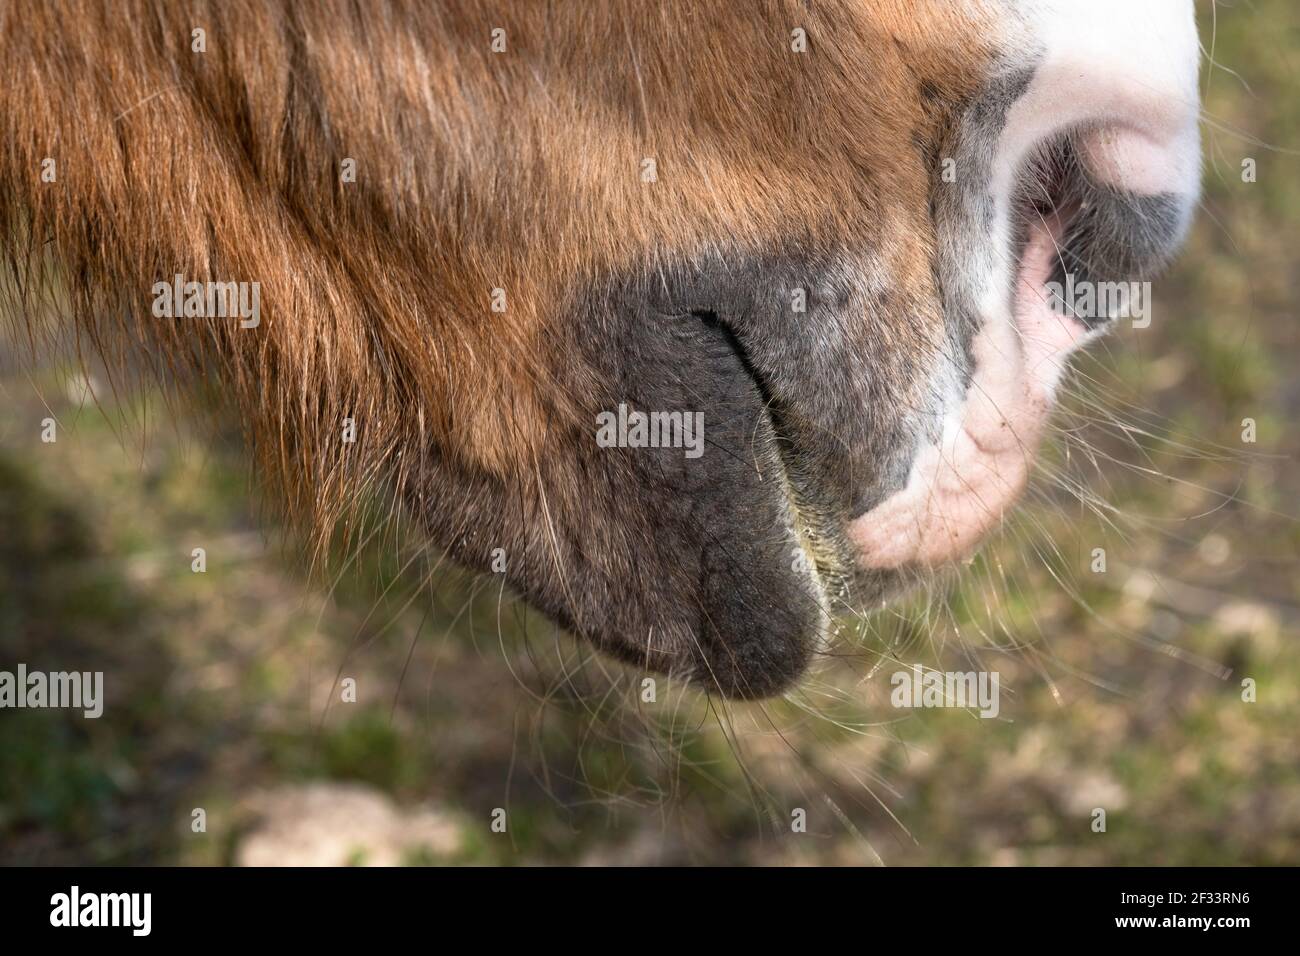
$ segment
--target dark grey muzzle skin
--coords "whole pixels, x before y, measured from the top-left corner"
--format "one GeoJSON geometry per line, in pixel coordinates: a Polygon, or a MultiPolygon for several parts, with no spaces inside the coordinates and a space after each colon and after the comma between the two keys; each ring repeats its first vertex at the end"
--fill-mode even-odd
{"type": "Polygon", "coordinates": [[[778,692],[803,672],[828,621],[822,594],[802,553],[776,433],[763,394],[721,324],[690,314],[663,314],[606,301],[602,323],[614,347],[593,340],[572,345],[584,353],[579,366],[587,383],[571,392],[577,404],[576,420],[557,433],[546,461],[539,464],[543,496],[507,498],[504,489],[487,489],[458,556],[484,567],[491,547],[510,535],[507,580],[533,604],[601,650],[647,672],[672,672],[728,697],[759,698],[778,692]],[[597,442],[598,416],[621,406],[630,412],[702,414],[703,433],[697,458],[681,447],[603,447],[597,442]]]}
{"type": "MultiPolygon", "coordinates": [[[[692,680],[704,690],[743,700],[772,696],[790,687],[826,647],[837,615],[859,613],[908,582],[904,571],[861,571],[844,534],[847,524],[905,485],[918,447],[939,434],[949,391],[969,385],[981,279],[1008,250],[989,247],[991,164],[1007,111],[1032,80],[1033,70],[1013,70],[961,105],[947,141],[916,153],[931,182],[928,219],[911,241],[934,251],[929,284],[900,283],[881,266],[880,249],[899,239],[874,222],[859,224],[853,239],[827,239],[836,229],[806,229],[764,249],[722,245],[696,257],[662,257],[626,274],[591,277],[566,307],[572,316],[538,358],[556,395],[544,455],[523,465],[523,487],[435,459],[427,500],[448,505],[424,510],[431,535],[468,566],[490,571],[497,548],[505,551],[507,583],[556,622],[633,667],[692,680]],[[682,448],[600,447],[597,418],[622,406],[647,412],[703,413],[703,454],[689,458],[682,448]],[[941,176],[943,157],[955,157],[965,173],[955,184],[941,176]]],[[[1061,270],[1112,282],[1146,278],[1166,263],[1185,233],[1191,212],[1185,198],[1132,196],[1094,183],[1080,171],[1065,137],[1042,155],[1057,164],[1051,201],[1080,207],[1061,240],[1061,270]]],[[[1020,215],[1033,216],[1035,197],[1024,196],[1020,215]]]]}
{"type": "Polygon", "coordinates": [[[529,602],[603,651],[637,668],[689,678],[706,691],[743,699],[769,697],[791,686],[827,641],[834,614],[854,603],[854,563],[842,530],[890,465],[891,428],[903,435],[907,412],[893,394],[907,375],[887,374],[901,359],[896,352],[872,352],[867,313],[907,305],[884,296],[874,305],[847,252],[824,256],[752,255],[736,250],[719,259],[601,279],[573,307],[581,312],[544,366],[558,378],[550,386],[566,400],[553,408],[545,455],[524,470],[530,477],[522,489],[431,455],[433,462],[424,511],[429,532],[461,563],[490,572],[496,548],[505,551],[506,581],[529,602]],[[703,443],[697,458],[680,447],[601,447],[597,416],[620,409],[703,415],[703,443]],[[802,308],[791,308],[798,289],[802,308]]]}

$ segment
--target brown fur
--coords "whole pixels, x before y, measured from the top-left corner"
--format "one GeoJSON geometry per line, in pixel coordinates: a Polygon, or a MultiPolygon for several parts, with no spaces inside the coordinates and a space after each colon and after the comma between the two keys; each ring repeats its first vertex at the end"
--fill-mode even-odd
{"type": "MultiPolygon", "coordinates": [[[[983,27],[944,2],[721,3],[345,2],[21,2],[0,5],[0,207],[10,311],[29,320],[56,303],[99,348],[217,384],[230,398],[268,475],[295,514],[322,535],[368,489],[381,488],[424,508],[426,455],[484,476],[528,483],[579,418],[568,383],[585,375],[556,344],[579,290],[650,261],[688,261],[726,244],[760,251],[792,237],[815,248],[869,247],[883,275],[934,299],[930,169],[957,108],[981,83],[990,53],[981,43],[983,27]],[[150,315],[151,286],[178,273],[191,280],[260,281],[264,316],[257,330],[226,320],[159,320],[150,315]],[[807,29],[811,53],[799,56],[788,49],[793,27],[807,29]],[[344,418],[357,421],[357,445],[338,441],[344,418]],[[640,181],[644,157],[656,159],[658,183],[640,181]],[[506,314],[489,310],[491,289],[507,292],[506,314]],[[356,159],[357,182],[339,181],[344,157],[356,159]],[[190,51],[194,27],[206,29],[207,53],[190,51]],[[57,183],[39,180],[46,156],[57,161],[57,183]],[[507,52],[489,50],[495,27],[507,30],[507,52]]],[[[928,345],[925,321],[881,329],[883,354],[905,356],[928,345]]],[[[550,493],[578,500],[584,491],[577,480],[550,493]]]]}
{"type": "MultiPolygon", "coordinates": [[[[414,422],[478,460],[505,468],[513,455],[499,443],[509,434],[536,443],[546,431],[539,368],[518,359],[536,354],[549,303],[560,300],[571,278],[633,263],[654,245],[688,253],[724,234],[756,243],[799,222],[850,234],[881,205],[878,196],[850,194],[862,165],[899,192],[921,197],[927,184],[897,161],[898,145],[926,132],[914,87],[924,80],[950,99],[973,83],[978,46],[936,48],[931,38],[955,36],[919,11],[879,10],[875,24],[851,17],[855,3],[809,13],[794,5],[739,6],[570,4],[557,15],[533,4],[386,4],[136,3],[7,4],[3,10],[3,219],[26,240],[12,246],[25,311],[31,311],[48,251],[72,285],[75,317],[95,332],[103,322],[129,320],[136,339],[170,359],[191,360],[199,349],[184,333],[201,330],[211,341],[252,427],[305,499],[344,485],[333,435],[349,414],[367,423],[373,448],[395,450],[400,430],[414,422]],[[174,273],[260,280],[269,320],[259,333],[217,325],[169,327],[148,315],[149,287],[174,273]],[[784,56],[790,23],[806,26],[819,56],[784,56]],[[523,419],[503,428],[483,395],[506,394],[523,419]],[[651,191],[636,176],[641,156],[656,157],[663,181],[651,191]],[[487,311],[489,290],[509,290],[509,321],[487,311]],[[487,41],[494,26],[507,28],[510,50],[493,56],[487,41]],[[356,158],[361,173],[354,187],[338,180],[343,156],[356,158]],[[190,29],[207,29],[208,53],[190,52],[190,29]],[[58,161],[58,183],[40,183],[41,160],[58,161]],[[774,66],[760,87],[739,63],[774,66]]],[[[914,282],[925,262],[901,263],[914,282]]]]}

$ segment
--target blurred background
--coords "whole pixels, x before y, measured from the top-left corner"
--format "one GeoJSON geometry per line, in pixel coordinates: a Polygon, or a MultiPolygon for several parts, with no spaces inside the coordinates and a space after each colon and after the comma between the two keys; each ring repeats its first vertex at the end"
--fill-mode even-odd
{"type": "Polygon", "coordinates": [[[12,339],[0,339],[0,668],[104,670],[106,709],[98,721],[57,710],[0,710],[0,863],[146,863],[527,864],[531,863],[954,864],[1300,864],[1300,390],[1300,317],[1300,6],[1285,0],[1200,5],[1206,199],[1185,255],[1155,286],[1151,328],[1121,328],[1078,365],[1051,453],[1017,519],[971,564],[915,599],[845,625],[840,645],[796,695],[762,705],[722,705],[660,680],[654,702],[643,701],[641,677],[600,660],[500,591],[499,581],[470,578],[403,549],[380,521],[336,554],[327,573],[310,573],[274,509],[260,509],[238,440],[177,415],[147,389],[116,389],[99,369],[55,356],[31,368],[12,339]],[[900,711],[888,703],[895,662],[1002,674],[1002,712],[992,721],[960,709],[900,711]],[[40,442],[40,421],[51,414],[60,422],[57,443],[40,442]],[[207,573],[191,572],[193,548],[206,549],[207,573]],[[794,810],[805,810],[807,833],[791,832],[794,810]],[[1106,832],[1093,832],[1095,807],[1107,810],[1106,832]],[[1255,421],[1256,442],[1242,441],[1244,418],[1255,421]],[[1255,681],[1256,701],[1243,701],[1242,679],[1255,681]],[[1106,571],[1094,572],[1094,548],[1105,548],[1106,571]],[[506,833],[492,831],[495,810],[505,810],[506,833]]]}

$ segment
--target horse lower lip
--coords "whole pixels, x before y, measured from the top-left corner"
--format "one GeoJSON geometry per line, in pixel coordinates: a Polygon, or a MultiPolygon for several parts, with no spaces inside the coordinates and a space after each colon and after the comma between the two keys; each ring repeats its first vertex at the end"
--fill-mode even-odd
{"type": "Polygon", "coordinates": [[[844,562],[840,554],[843,549],[838,543],[843,535],[819,517],[821,509],[808,507],[803,500],[805,493],[797,480],[800,450],[794,429],[787,427],[784,418],[785,403],[776,396],[739,336],[713,313],[693,313],[709,327],[723,335],[762,397],[764,414],[771,429],[773,449],[780,468],[780,478],[784,483],[784,495],[789,507],[791,522],[819,589],[825,592],[829,589],[829,580],[843,575],[838,566],[844,562]]]}

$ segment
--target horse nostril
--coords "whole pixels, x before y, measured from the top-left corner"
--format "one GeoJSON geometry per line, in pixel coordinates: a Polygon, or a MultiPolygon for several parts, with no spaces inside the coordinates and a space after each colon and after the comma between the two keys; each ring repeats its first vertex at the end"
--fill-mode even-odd
{"type": "Polygon", "coordinates": [[[1185,173],[1177,164],[1185,163],[1179,143],[1163,144],[1129,128],[1086,126],[1059,134],[1040,146],[1020,177],[1013,204],[1015,292],[1021,299],[1043,299],[1090,330],[1107,325],[1116,316],[1111,299],[1150,279],[1169,259],[1183,238],[1193,210],[1195,193],[1172,188],[1185,173]],[[1108,305],[1103,308],[1098,297],[1102,293],[1108,305]]]}
{"type": "Polygon", "coordinates": [[[1018,245],[1022,252],[1025,241],[1024,231],[1027,224],[1037,224],[1049,229],[1059,238],[1076,218],[1091,206],[1090,181],[1080,162],[1077,149],[1069,136],[1059,136],[1040,147],[1037,156],[1028,164],[1019,184],[1015,199],[1016,225],[1022,234],[1018,245]]]}
{"type": "Polygon", "coordinates": [[[1002,139],[1003,174],[1009,176],[1046,141],[1069,136],[1078,165],[1092,183],[1135,196],[1173,195],[1190,205],[1199,193],[1199,96],[1197,88],[1198,43],[1192,2],[1133,3],[1129,0],[1091,0],[1087,3],[1046,3],[1029,13],[1043,45],[1042,57],[1025,92],[1008,112],[1002,139]]]}

